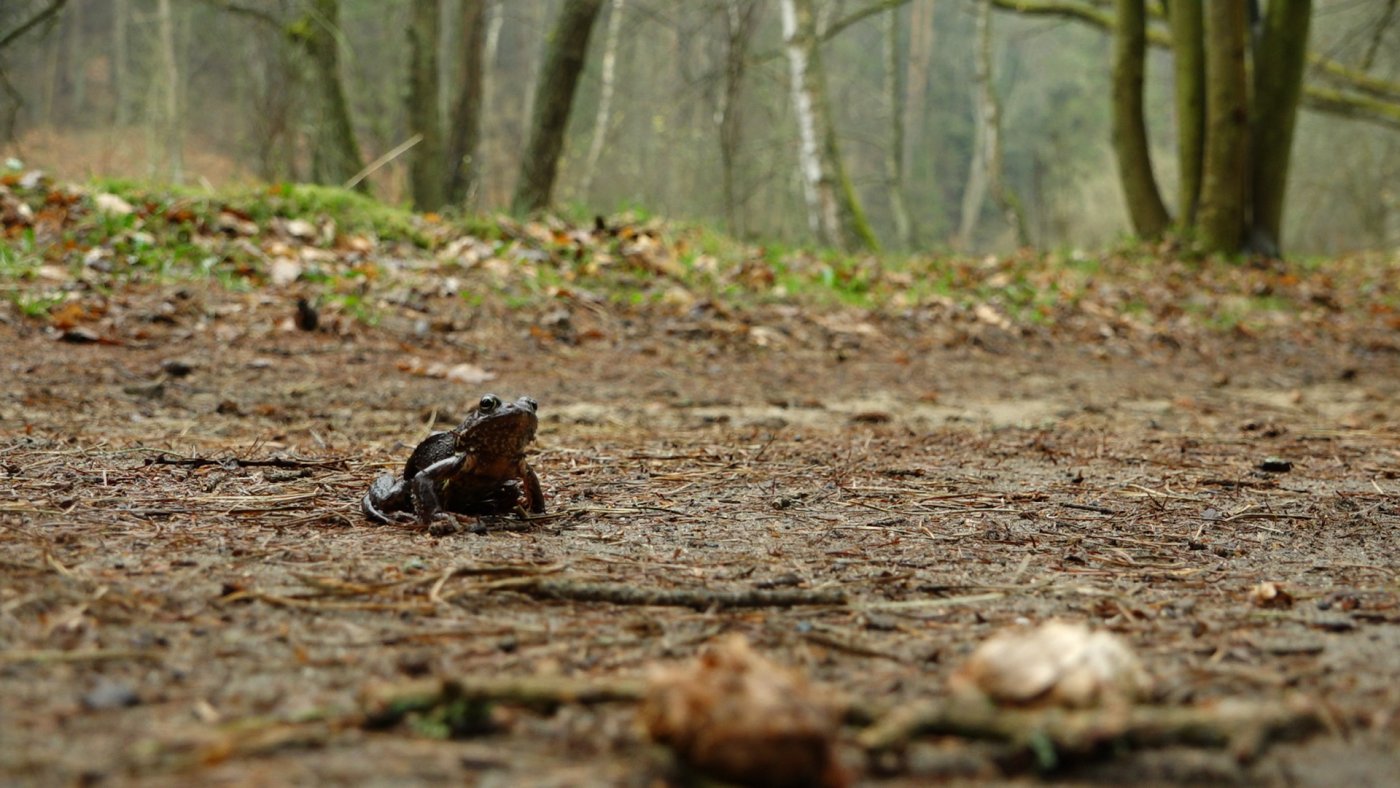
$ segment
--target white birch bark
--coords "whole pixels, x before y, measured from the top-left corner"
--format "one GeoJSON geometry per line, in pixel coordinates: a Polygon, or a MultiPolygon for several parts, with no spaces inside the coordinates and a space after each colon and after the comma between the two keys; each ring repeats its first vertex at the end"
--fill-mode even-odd
{"type": "Polygon", "coordinates": [[[610,118],[615,86],[616,56],[620,35],[621,22],[626,0],[612,0],[609,11],[609,20],[601,71],[601,82],[599,103],[592,138],[586,159],[580,192],[585,199],[589,195],[594,175],[602,153],[610,118]]]}
{"type": "Polygon", "coordinates": [[[786,51],[790,66],[792,95],[799,134],[799,163],[807,209],[809,226],[822,243],[839,246],[841,242],[837,201],[833,182],[822,159],[821,149],[822,141],[818,123],[816,106],[818,99],[814,92],[811,71],[811,50],[816,46],[811,0],[781,0],[782,28],[786,51]]]}

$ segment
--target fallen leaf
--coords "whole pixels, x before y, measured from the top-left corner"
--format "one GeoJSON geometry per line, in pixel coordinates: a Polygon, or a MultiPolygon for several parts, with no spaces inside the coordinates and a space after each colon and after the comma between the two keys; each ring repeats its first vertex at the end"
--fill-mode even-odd
{"type": "Polygon", "coordinates": [[[753,651],[746,639],[736,634],[722,641],[688,664],[653,669],[639,716],[651,739],[669,746],[682,761],[695,770],[729,782],[754,786],[844,786],[850,782],[835,755],[835,739],[839,729],[839,717],[825,693],[799,674],[776,665],[753,651]]]}
{"type": "Polygon", "coordinates": [[[1004,705],[1048,705],[1080,708],[1132,702],[1146,696],[1152,682],[1134,653],[1122,639],[1108,632],[1095,632],[1085,625],[1052,620],[1037,627],[1006,630],[983,642],[949,680],[954,694],[977,694],[1004,705]]]}

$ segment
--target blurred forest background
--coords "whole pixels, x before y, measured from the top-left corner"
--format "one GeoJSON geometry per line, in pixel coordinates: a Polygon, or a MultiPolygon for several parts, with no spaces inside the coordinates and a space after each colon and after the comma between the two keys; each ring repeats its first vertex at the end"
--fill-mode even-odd
{"type": "MultiPolygon", "coordinates": [[[[373,169],[362,185],[382,200],[448,210],[510,210],[545,69],[564,14],[590,12],[592,27],[551,196],[555,209],[585,215],[627,210],[707,223],[746,238],[811,243],[792,87],[792,52],[784,44],[786,0],[430,0],[6,0],[0,7],[0,132],[7,155],[66,179],[105,177],[179,182],[198,188],[287,180],[344,183],[344,174],[373,169]],[[420,150],[472,148],[459,123],[464,86],[476,86],[480,130],[467,191],[414,194],[412,168],[420,150]],[[338,79],[357,150],[349,170],[326,165],[327,84],[338,79]],[[438,131],[374,169],[371,164],[411,142],[425,122],[438,131]]],[[[809,0],[823,77],[843,166],[870,229],[882,248],[979,251],[1103,245],[1132,232],[1112,145],[1113,14],[1132,3],[983,0],[809,0]],[[979,112],[991,107],[996,145],[979,135],[979,112]]],[[[1312,5],[1302,97],[1289,175],[1283,245],[1291,252],[1325,254],[1400,246],[1400,17],[1396,0],[1318,0],[1312,5]]],[[[1169,7],[1146,2],[1148,42],[1143,110],[1161,203],[1180,203],[1172,51],[1164,45],[1169,7]]]]}

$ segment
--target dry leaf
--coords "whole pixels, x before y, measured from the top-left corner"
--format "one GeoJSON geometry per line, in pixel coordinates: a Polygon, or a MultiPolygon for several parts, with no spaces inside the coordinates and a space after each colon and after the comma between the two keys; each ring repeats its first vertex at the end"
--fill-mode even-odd
{"type": "Polygon", "coordinates": [[[654,670],[639,716],[652,739],[669,746],[688,767],[723,780],[751,786],[845,786],[849,781],[836,759],[834,741],[839,725],[838,713],[822,692],[797,673],[781,667],[756,654],[744,638],[736,635],[725,639],[688,664],[654,670]]]}
{"type": "Polygon", "coordinates": [[[399,369],[410,374],[428,377],[444,379],[469,385],[481,383],[495,379],[496,375],[474,364],[462,363],[451,365],[439,362],[430,362],[414,357],[398,364],[399,369]]]}
{"type": "Polygon", "coordinates": [[[1150,689],[1151,681],[1135,654],[1121,638],[1106,632],[1093,632],[1086,625],[1051,621],[1037,627],[1006,630],[983,642],[949,680],[955,694],[978,693],[999,704],[1014,705],[1055,705],[1079,708],[1134,701],[1145,696],[1150,689]]]}
{"type": "Polygon", "coordinates": [[[1254,606],[1264,608],[1286,609],[1292,607],[1295,598],[1283,588],[1282,584],[1266,581],[1254,586],[1251,592],[1251,601],[1254,606]]]}
{"type": "Polygon", "coordinates": [[[109,216],[125,216],[131,214],[134,210],[133,206],[127,201],[116,195],[108,193],[97,194],[93,199],[94,207],[100,212],[109,216]]]}

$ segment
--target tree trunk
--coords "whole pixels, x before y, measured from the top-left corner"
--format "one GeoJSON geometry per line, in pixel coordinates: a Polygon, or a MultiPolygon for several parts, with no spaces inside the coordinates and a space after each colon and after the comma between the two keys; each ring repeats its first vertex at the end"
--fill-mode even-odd
{"type": "Polygon", "coordinates": [[[462,37],[458,67],[459,91],[453,110],[446,155],[447,172],[446,187],[448,201],[455,204],[468,204],[475,198],[479,176],[478,148],[480,142],[484,100],[486,31],[487,27],[486,0],[462,0],[460,23],[462,37]]]}
{"type": "Polygon", "coordinates": [[[480,132],[477,148],[475,168],[471,171],[476,180],[477,188],[476,205],[498,207],[505,202],[508,187],[503,182],[504,178],[497,176],[489,177],[488,167],[495,166],[501,171],[510,169],[502,165],[504,158],[499,141],[507,136],[500,107],[497,75],[500,67],[498,58],[504,22],[504,0],[487,0],[486,23],[481,86],[482,102],[478,125],[480,132]],[[488,143],[496,140],[495,148],[488,143]]]}
{"type": "Polygon", "coordinates": [[[175,24],[170,0],[159,0],[157,7],[157,54],[159,66],[159,90],[160,104],[154,115],[156,144],[153,148],[152,170],[154,174],[165,177],[176,184],[183,180],[182,115],[180,104],[179,75],[175,45],[175,24]]]}
{"type": "Polygon", "coordinates": [[[1015,233],[1018,245],[1025,246],[1029,243],[1027,226],[1019,201],[1006,184],[1003,175],[1003,160],[1001,143],[1000,106],[993,84],[992,57],[991,0],[980,0],[976,20],[976,50],[974,65],[976,131],[974,155],[965,192],[957,245],[965,250],[971,247],[984,200],[988,192],[1015,233]]]}
{"type": "Polygon", "coordinates": [[[523,214],[541,210],[549,206],[577,83],[585,63],[590,34],[603,0],[566,0],[550,39],[537,87],[530,136],[522,162],[512,206],[514,213],[523,214]]]}
{"type": "Polygon", "coordinates": [[[890,9],[886,17],[884,86],[890,109],[890,139],[886,149],[885,163],[891,213],[895,229],[896,244],[902,249],[910,248],[911,240],[909,215],[903,192],[904,188],[904,156],[905,96],[901,82],[900,21],[900,8],[890,9]]]}
{"type": "Polygon", "coordinates": [[[1114,41],[1112,131],[1113,145],[1129,215],[1135,232],[1142,239],[1158,238],[1171,222],[1153,175],[1146,125],[1143,114],[1143,92],[1146,39],[1144,0],[1118,0],[1114,41]]]}
{"type": "Polygon", "coordinates": [[[1178,222],[1183,227],[1194,226],[1200,196],[1205,130],[1205,76],[1203,42],[1203,5],[1193,0],[1180,0],[1168,3],[1174,56],[1176,121],[1178,136],[1177,142],[1180,191],[1178,202],[1178,222]]]}
{"type": "MultiPolygon", "coordinates": [[[[319,95],[320,115],[316,126],[312,160],[313,180],[318,183],[340,185],[347,183],[360,171],[363,161],[350,117],[349,106],[339,71],[339,43],[340,31],[338,23],[339,0],[311,0],[312,9],[289,29],[289,35],[305,49],[313,66],[313,89],[319,95]]],[[[354,186],[358,191],[369,192],[368,180],[362,179],[354,186]]]]}
{"type": "Polygon", "coordinates": [[[111,43],[112,61],[109,84],[113,103],[113,124],[121,129],[130,123],[130,107],[128,89],[130,84],[129,69],[129,19],[130,13],[129,0],[115,0],[113,7],[112,39],[111,43]]]}
{"type": "Polygon", "coordinates": [[[1247,28],[1245,3],[1209,2],[1205,22],[1206,71],[1209,77],[1206,98],[1206,144],[1203,159],[1202,190],[1198,214],[1198,225],[1202,242],[1208,251],[1233,253],[1240,249],[1245,220],[1244,194],[1247,171],[1248,117],[1245,53],[1247,28]]]}
{"type": "MultiPolygon", "coordinates": [[[[980,219],[981,209],[986,196],[988,168],[988,118],[979,92],[974,89],[974,128],[973,151],[962,197],[959,226],[953,245],[957,249],[967,251],[970,247],[980,219]]],[[[974,84],[979,85],[987,81],[987,68],[990,61],[990,47],[989,4],[983,1],[978,3],[975,27],[974,84]]]]}
{"type": "Polygon", "coordinates": [[[740,100],[746,69],[749,43],[757,23],[759,6],[756,0],[727,0],[725,10],[726,38],[724,80],[717,113],[718,133],[722,170],[722,186],[727,229],[731,235],[742,235],[745,230],[742,224],[735,180],[735,171],[742,135],[740,100]]]}
{"type": "Polygon", "coordinates": [[[783,34],[791,71],[791,85],[800,140],[799,157],[810,226],[822,243],[845,249],[856,247],[877,248],[878,244],[866,222],[849,179],[844,170],[827,99],[811,0],[781,0],[783,34]]]}
{"type": "MultiPolygon", "coordinates": [[[[921,143],[927,148],[925,131],[928,84],[928,75],[932,73],[935,37],[935,0],[912,0],[909,24],[909,54],[906,68],[904,145],[902,160],[905,171],[910,172],[915,166],[915,153],[921,143]]],[[[908,245],[911,249],[920,243],[919,222],[911,216],[908,245]]]]}
{"type": "Polygon", "coordinates": [[[439,77],[437,57],[438,32],[441,9],[439,0],[412,0],[408,29],[409,83],[406,111],[409,134],[421,135],[421,140],[409,153],[409,170],[411,193],[414,206],[421,211],[439,210],[446,202],[441,116],[439,112],[439,77]]]}
{"type": "Polygon", "coordinates": [[[1253,203],[1249,244],[1252,251],[1278,256],[1281,244],[1281,225],[1293,134],[1301,92],[1312,6],[1312,0],[1277,0],[1269,3],[1254,66],[1253,134],[1250,165],[1252,172],[1251,198],[1253,203]]]}
{"type": "Polygon", "coordinates": [[[579,193],[587,200],[592,183],[603,149],[611,116],[612,102],[615,88],[616,70],[616,55],[620,34],[621,22],[624,12],[625,0],[611,0],[602,66],[600,95],[592,138],[586,158],[579,193]]]}

